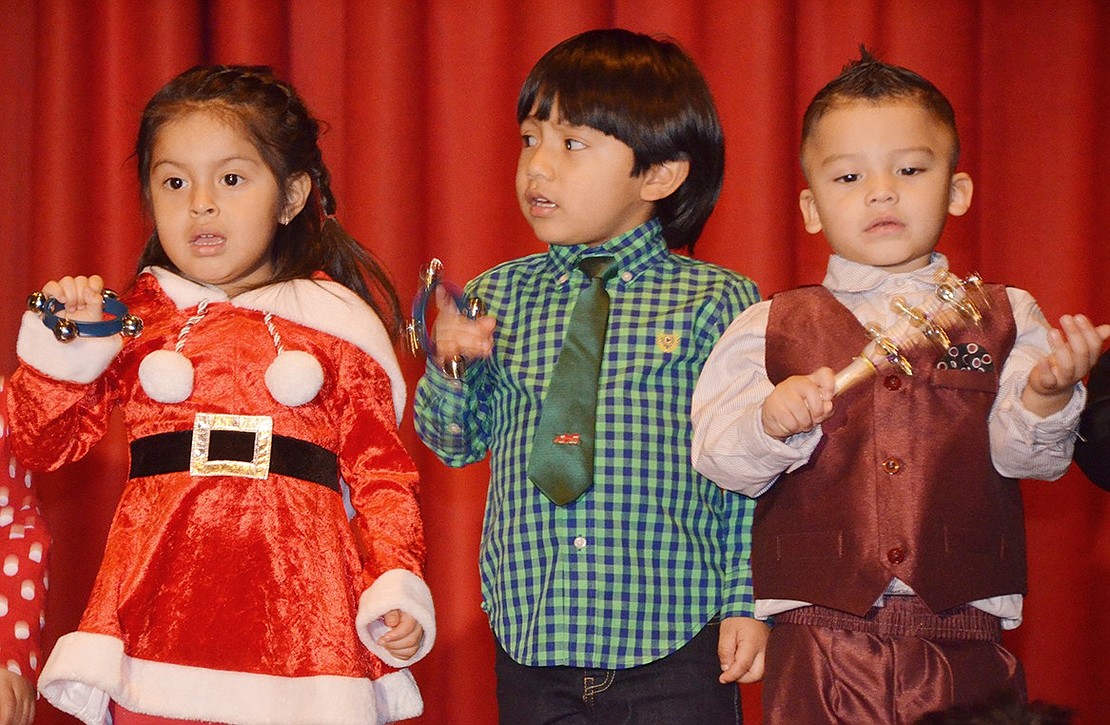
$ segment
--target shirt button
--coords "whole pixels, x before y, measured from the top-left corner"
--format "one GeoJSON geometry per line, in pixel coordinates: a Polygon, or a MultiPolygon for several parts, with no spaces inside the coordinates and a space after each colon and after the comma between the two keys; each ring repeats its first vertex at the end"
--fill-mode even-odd
{"type": "Polygon", "coordinates": [[[906,555],[905,550],[901,547],[894,547],[887,551],[887,558],[890,563],[897,564],[904,562],[906,555]]]}
{"type": "Polygon", "coordinates": [[[621,279],[626,283],[631,281],[633,277],[631,273],[626,271],[621,274],[621,279]]]}
{"type": "Polygon", "coordinates": [[[564,284],[568,281],[569,277],[567,274],[563,274],[557,278],[556,282],[560,285],[564,284]]]}
{"type": "Polygon", "coordinates": [[[902,468],[903,464],[897,457],[890,457],[882,462],[882,468],[885,473],[892,476],[898,474],[902,468]]]}
{"type": "Polygon", "coordinates": [[[884,386],[887,390],[894,391],[899,390],[902,384],[901,378],[897,375],[892,375],[887,376],[884,380],[884,386]]]}
{"type": "Polygon", "coordinates": [[[462,429],[460,425],[456,423],[452,423],[448,425],[448,432],[456,435],[462,433],[462,429]]]}
{"type": "Polygon", "coordinates": [[[580,550],[585,548],[587,545],[587,541],[585,537],[579,536],[574,539],[573,544],[575,548],[580,550]]]}

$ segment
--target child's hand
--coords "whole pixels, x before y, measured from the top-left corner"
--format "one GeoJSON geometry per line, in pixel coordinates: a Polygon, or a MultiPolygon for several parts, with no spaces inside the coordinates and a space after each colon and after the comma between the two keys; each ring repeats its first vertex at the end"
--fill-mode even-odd
{"type": "Polygon", "coordinates": [[[0,669],[0,725],[31,725],[34,719],[35,689],[29,680],[5,669],[0,669]]]}
{"type": "Polygon", "coordinates": [[[494,318],[484,315],[472,320],[461,314],[449,293],[442,286],[435,289],[435,300],[438,312],[432,331],[432,337],[435,342],[437,357],[434,361],[438,367],[442,367],[444,361],[458,355],[471,359],[489,357],[493,347],[493,334],[496,324],[494,318]]]}
{"type": "Polygon", "coordinates": [[[1021,400],[1026,409],[1042,417],[1046,417],[1064,408],[1070,400],[1075,384],[1088,374],[1099,356],[1103,344],[1110,336],[1110,325],[1104,324],[1097,327],[1084,315],[1065,315],[1060,318],[1061,330],[1050,329],[1048,337],[1051,353],[1037,363],[1030,372],[1028,383],[1022,393],[1021,400]]]}
{"type": "Polygon", "coordinates": [[[66,277],[59,280],[48,282],[41,290],[46,296],[55,298],[65,306],[64,317],[78,321],[101,321],[103,317],[102,313],[103,301],[101,293],[104,288],[103,279],[97,275],[88,276],[66,277]]]}
{"type": "Polygon", "coordinates": [[[411,615],[398,609],[393,609],[382,616],[381,620],[390,630],[378,639],[377,643],[389,651],[392,656],[402,660],[410,659],[418,650],[423,641],[424,631],[419,622],[411,615]]]}
{"type": "Polygon", "coordinates": [[[835,392],[835,374],[829,367],[822,367],[810,374],[793,376],[779,383],[763,403],[761,419],[766,434],[781,441],[795,434],[811,430],[831,415],[833,408],[832,400],[835,392]]]}
{"type": "Polygon", "coordinates": [[[764,657],[770,629],[768,625],[756,619],[744,617],[729,617],[721,621],[717,652],[722,672],[718,680],[723,684],[732,682],[751,683],[761,680],[764,673],[764,657]]]}

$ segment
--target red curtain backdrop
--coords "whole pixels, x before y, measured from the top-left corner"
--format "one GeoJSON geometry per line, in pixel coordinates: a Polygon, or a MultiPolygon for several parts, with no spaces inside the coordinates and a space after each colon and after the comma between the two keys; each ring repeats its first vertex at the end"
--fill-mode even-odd
{"type": "MultiPolygon", "coordinates": [[[[13,370],[15,333],[26,294],[51,278],[70,273],[101,273],[113,286],[126,287],[148,227],[139,207],[131,153],[141,108],[154,91],[179,71],[200,62],[270,64],[296,85],[329,129],[322,146],[336,183],[340,221],[387,262],[405,299],[415,292],[418,267],[435,255],[459,283],[499,261],[540,250],[516,207],[511,185],[519,143],[514,114],[516,92],[532,63],[557,41],[588,28],[617,25],[676,37],[700,63],[715,93],[729,142],[724,194],[697,248],[697,256],[748,273],[765,293],[821,279],[828,250],[822,238],[804,234],[795,200],[803,184],[797,160],[799,120],[807,100],[865,43],[884,59],[919,70],[948,94],[957,111],[965,154],[960,164],[976,181],[970,214],[950,221],[940,246],[958,272],[971,271],[1033,291],[1050,318],[1076,311],[1110,322],[1110,187],[1103,178],[1110,161],[1110,5],[1103,0],[856,0],[667,0],[423,0],[37,0],[0,0],[0,138],[0,372],[13,370]]],[[[1073,470],[1058,483],[1024,482],[1029,534],[1030,585],[1025,624],[1006,638],[1027,664],[1031,696],[1079,708],[1079,723],[1110,722],[1110,498],[1073,470]]],[[[444,468],[416,439],[409,415],[404,434],[421,469],[429,547],[428,578],[437,602],[440,633],[435,652],[414,668],[427,705],[422,724],[483,725],[496,721],[491,639],[480,601],[476,559],[487,472],[484,464],[457,471],[444,468]]],[[[84,460],[59,473],[39,477],[54,539],[46,644],[77,625],[125,472],[125,447],[118,433],[84,460]]],[[[759,723],[758,686],[744,688],[746,722],[759,723]]],[[[41,703],[39,723],[73,723],[41,703]]],[[[423,364],[400,353],[411,385],[423,364]]]]}

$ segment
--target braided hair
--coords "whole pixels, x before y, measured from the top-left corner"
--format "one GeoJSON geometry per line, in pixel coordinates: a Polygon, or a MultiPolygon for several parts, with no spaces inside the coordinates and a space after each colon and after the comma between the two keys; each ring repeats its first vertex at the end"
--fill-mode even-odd
{"type": "MultiPolygon", "coordinates": [[[[164,125],[192,111],[215,111],[242,128],[276,178],[279,189],[288,190],[292,179],[305,173],[313,184],[306,204],[293,219],[277,228],[272,249],[274,276],[265,284],[309,277],[319,269],[366,300],[384,322],[395,342],[403,320],[396,291],[383,264],[345,231],[335,218],[336,200],[330,186],[331,178],[318,144],[319,124],[292,86],[278,79],[267,66],[218,65],[193,67],[171,80],[152,97],[143,111],[135,152],[143,204],[148,211],[152,208],[150,178],[152,151],[158,133],[164,125]]],[[[177,271],[165,252],[154,229],[139,258],[138,271],[152,264],[177,271]]]]}

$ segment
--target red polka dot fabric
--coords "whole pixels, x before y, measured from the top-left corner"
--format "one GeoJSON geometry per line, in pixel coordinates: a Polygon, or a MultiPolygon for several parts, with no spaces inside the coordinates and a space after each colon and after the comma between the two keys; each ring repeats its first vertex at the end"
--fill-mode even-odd
{"type": "Polygon", "coordinates": [[[0,377],[0,666],[35,681],[43,659],[41,653],[41,634],[43,626],[47,583],[46,567],[49,544],[49,536],[42,516],[38,499],[32,487],[31,476],[10,453],[6,409],[5,381],[0,377]]]}

